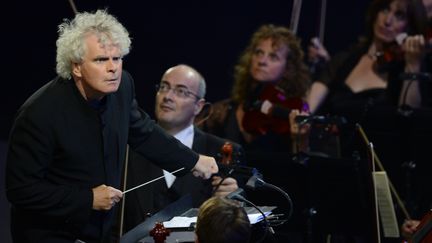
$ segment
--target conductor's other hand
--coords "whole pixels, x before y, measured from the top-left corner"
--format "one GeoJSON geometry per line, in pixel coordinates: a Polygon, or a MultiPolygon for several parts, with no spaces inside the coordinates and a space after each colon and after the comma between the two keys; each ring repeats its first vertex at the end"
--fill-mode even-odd
{"type": "Polygon", "coordinates": [[[112,187],[108,186],[107,186],[103,184],[99,186],[92,189],[93,193],[93,209],[96,210],[110,210],[114,205],[120,201],[123,195],[121,191],[112,187]]]}
{"type": "Polygon", "coordinates": [[[227,177],[222,181],[222,178],[219,176],[213,176],[212,179],[212,185],[215,189],[216,186],[218,186],[215,192],[214,191],[214,196],[223,197],[225,197],[232,192],[233,192],[239,188],[237,183],[236,179],[229,177],[227,177]]]}
{"type": "Polygon", "coordinates": [[[214,158],[209,156],[199,155],[199,159],[195,166],[192,170],[193,175],[196,177],[200,177],[204,179],[208,179],[210,178],[212,174],[214,174],[218,172],[218,167],[214,158]]]}

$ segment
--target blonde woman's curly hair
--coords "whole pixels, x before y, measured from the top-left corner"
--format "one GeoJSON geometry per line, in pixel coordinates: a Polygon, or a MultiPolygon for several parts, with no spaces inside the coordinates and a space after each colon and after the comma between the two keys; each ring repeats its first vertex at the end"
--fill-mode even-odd
{"type": "Polygon", "coordinates": [[[86,50],[86,47],[84,41],[86,36],[90,34],[94,34],[98,36],[102,44],[106,43],[110,41],[119,47],[122,57],[129,53],[131,46],[131,40],[128,31],[118,21],[114,16],[108,14],[106,10],[98,10],[94,13],[87,13],[89,12],[78,13],[72,21],[66,20],[58,27],[59,37],[56,43],[57,46],[56,67],[57,74],[63,78],[67,79],[71,78],[72,67],[72,63],[80,63],[82,60],[86,50]]]}
{"type": "Polygon", "coordinates": [[[280,88],[284,89],[288,97],[298,97],[303,98],[306,94],[310,80],[307,68],[303,61],[304,55],[301,46],[300,40],[287,28],[270,24],[261,26],[253,35],[249,44],[239,59],[234,71],[234,85],[231,93],[231,97],[235,102],[240,103],[244,102],[253,88],[253,78],[250,73],[251,63],[252,56],[257,46],[263,41],[270,39],[272,40],[272,44],[277,48],[284,45],[288,47],[288,54],[286,58],[286,65],[282,80],[277,84],[280,88]]]}

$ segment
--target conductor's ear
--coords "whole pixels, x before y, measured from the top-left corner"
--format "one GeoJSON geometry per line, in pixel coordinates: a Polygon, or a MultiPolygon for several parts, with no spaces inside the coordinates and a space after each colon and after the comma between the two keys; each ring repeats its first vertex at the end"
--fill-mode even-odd
{"type": "Polygon", "coordinates": [[[77,77],[82,77],[81,69],[81,65],[78,63],[73,63],[72,66],[72,74],[77,77]]]}

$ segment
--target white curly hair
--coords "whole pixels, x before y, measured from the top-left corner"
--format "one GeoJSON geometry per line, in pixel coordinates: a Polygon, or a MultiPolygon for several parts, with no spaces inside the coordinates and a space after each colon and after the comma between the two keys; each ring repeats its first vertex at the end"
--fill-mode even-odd
{"type": "Polygon", "coordinates": [[[86,50],[85,37],[89,34],[93,34],[97,35],[102,43],[112,42],[119,47],[122,57],[129,53],[131,46],[131,40],[128,32],[122,24],[112,15],[108,14],[106,10],[98,10],[94,13],[87,13],[89,12],[78,13],[72,21],[66,20],[58,26],[59,37],[56,43],[57,47],[56,66],[56,71],[59,76],[66,79],[71,79],[72,63],[80,63],[82,60],[86,50]]]}

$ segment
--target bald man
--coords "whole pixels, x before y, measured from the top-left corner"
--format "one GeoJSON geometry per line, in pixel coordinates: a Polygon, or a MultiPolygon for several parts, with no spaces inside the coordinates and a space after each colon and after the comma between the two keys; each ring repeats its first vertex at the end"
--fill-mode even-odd
{"type": "MultiPolygon", "coordinates": [[[[182,64],[170,68],[166,71],[157,87],[155,113],[158,124],[168,133],[199,154],[217,156],[226,140],[204,132],[193,125],[195,117],[202,109],[205,103],[206,84],[202,75],[193,68],[187,65],[182,64]]],[[[154,214],[186,194],[191,194],[193,202],[193,207],[199,207],[205,200],[214,195],[223,197],[239,188],[237,182],[234,178],[228,177],[217,187],[221,180],[219,176],[214,176],[210,179],[204,181],[196,178],[190,173],[182,177],[177,178],[157,167],[137,154],[132,153],[130,158],[128,172],[127,189],[165,174],[165,178],[128,194],[125,207],[124,233],[145,220],[148,215],[154,214]]],[[[240,145],[234,144],[234,151],[241,151],[240,145]]]]}

